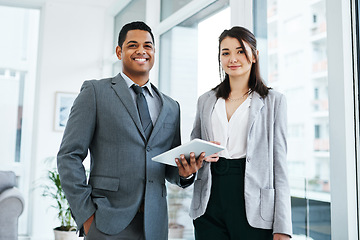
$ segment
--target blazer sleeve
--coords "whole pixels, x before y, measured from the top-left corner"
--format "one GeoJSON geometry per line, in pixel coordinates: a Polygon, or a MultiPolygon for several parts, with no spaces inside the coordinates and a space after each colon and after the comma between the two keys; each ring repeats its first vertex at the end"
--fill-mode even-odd
{"type": "Polygon", "coordinates": [[[89,146],[92,140],[95,127],[96,117],[96,98],[93,84],[89,81],[87,81],[82,84],[81,90],[72,107],[71,111],[63,137],[61,145],[57,157],[57,164],[62,186],[69,204],[74,218],[79,228],[80,228],[87,219],[94,213],[96,209],[91,197],[91,187],[87,183],[85,169],[82,163],[87,155],[89,146]]]}
{"type": "Polygon", "coordinates": [[[286,157],[287,147],[286,135],[287,133],[287,113],[286,100],[283,94],[278,102],[277,106],[275,106],[274,135],[273,155],[274,163],[273,169],[274,173],[275,202],[275,209],[273,231],[275,233],[279,233],[286,234],[290,236],[292,235],[291,208],[291,202],[289,185],[288,180],[286,157]]]}
{"type": "MultiPolygon", "coordinates": [[[[173,166],[166,165],[166,171],[165,176],[167,181],[169,182],[183,187],[180,182],[180,178],[178,168],[173,166]]],[[[176,125],[175,134],[171,145],[171,149],[181,145],[181,141],[180,124],[180,107],[178,102],[176,102],[177,110],[177,116],[178,114],[176,125]]]]}
{"type": "MultiPolygon", "coordinates": [[[[176,184],[181,187],[184,188],[188,187],[188,186],[192,185],[195,179],[195,173],[192,178],[188,179],[181,179],[179,175],[178,169],[179,168],[170,166],[166,166],[166,179],[170,182],[176,184]]],[[[176,102],[178,107],[178,120],[176,125],[176,129],[174,139],[171,148],[178,147],[181,143],[180,124],[180,107],[178,102],[176,102]]]]}
{"type": "Polygon", "coordinates": [[[191,140],[196,138],[200,138],[201,140],[201,123],[200,112],[202,108],[201,105],[201,98],[199,98],[197,104],[197,109],[195,118],[192,131],[190,136],[191,140]]]}

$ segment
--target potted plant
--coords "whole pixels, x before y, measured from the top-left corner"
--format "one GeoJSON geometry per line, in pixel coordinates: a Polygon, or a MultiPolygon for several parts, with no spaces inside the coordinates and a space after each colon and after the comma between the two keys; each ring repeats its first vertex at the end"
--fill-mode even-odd
{"type": "Polygon", "coordinates": [[[64,192],[60,183],[60,179],[59,174],[55,166],[52,170],[48,170],[47,175],[48,184],[42,186],[43,190],[42,196],[50,198],[53,200],[54,204],[50,206],[57,210],[57,217],[61,224],[61,225],[55,228],[54,229],[55,240],[69,240],[78,239],[76,232],[76,225],[72,217],[70,207],[66,198],[64,192]]]}

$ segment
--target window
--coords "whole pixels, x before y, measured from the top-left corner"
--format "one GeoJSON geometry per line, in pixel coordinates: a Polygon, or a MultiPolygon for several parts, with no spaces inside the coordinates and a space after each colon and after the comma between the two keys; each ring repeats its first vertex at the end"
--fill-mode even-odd
{"type": "MultiPolygon", "coordinates": [[[[146,15],[146,0],[132,0],[129,4],[120,11],[114,18],[114,42],[113,49],[115,49],[118,44],[118,39],[119,33],[122,27],[127,23],[134,21],[144,21],[145,23],[146,15]]],[[[113,75],[114,75],[118,74],[121,70],[121,62],[117,61],[113,63],[113,75]]]]}
{"type": "Polygon", "coordinates": [[[161,20],[163,20],[170,16],[175,12],[180,9],[187,4],[193,0],[181,0],[173,1],[165,0],[161,0],[161,20]]]}
{"type": "Polygon", "coordinates": [[[315,127],[315,137],[314,135],[315,139],[320,139],[320,125],[316,124],[315,127]]]}
{"type": "Polygon", "coordinates": [[[196,104],[198,96],[216,86],[220,81],[219,77],[217,56],[218,52],[218,38],[223,30],[230,27],[230,10],[228,7],[212,16],[213,12],[207,14],[211,16],[203,16],[199,14],[202,18],[198,19],[194,16],[172,28],[160,36],[160,54],[159,59],[160,63],[159,78],[159,84],[160,90],[169,95],[180,102],[182,117],[182,136],[184,142],[188,141],[195,116],[196,110],[196,104]]]}
{"type": "MultiPolygon", "coordinates": [[[[0,30],[1,34],[0,43],[0,107],[4,116],[0,120],[1,131],[0,138],[0,169],[14,171],[17,177],[17,186],[23,194],[26,204],[28,204],[29,191],[31,144],[34,97],[37,53],[40,11],[36,9],[29,9],[0,6],[0,30]]],[[[19,234],[27,234],[27,214],[26,207],[24,212],[19,219],[19,234]]]]}
{"type": "Polygon", "coordinates": [[[260,51],[260,62],[265,69],[262,73],[270,86],[286,95],[288,106],[288,164],[292,201],[293,230],[295,237],[305,236],[309,239],[323,240],[331,238],[330,199],[330,165],[328,115],[327,70],[325,0],[309,1],[305,4],[300,0],[266,0],[262,3],[267,4],[267,12],[263,11],[258,1],[254,1],[256,21],[253,28],[257,38],[267,42],[260,51]],[[267,56],[261,55],[262,52],[267,52],[267,56]]]}
{"type": "Polygon", "coordinates": [[[314,91],[314,99],[317,100],[319,99],[319,88],[315,88],[314,91]]]}
{"type": "MultiPolygon", "coordinates": [[[[159,74],[159,86],[161,91],[169,95],[180,103],[181,111],[181,121],[182,141],[186,142],[190,140],[190,135],[195,117],[196,111],[196,104],[198,96],[209,90],[220,83],[218,68],[218,37],[224,29],[230,28],[230,9],[225,1],[219,1],[214,4],[206,8],[165,32],[160,37],[160,52],[159,59],[160,63],[159,74]]],[[[169,239],[194,239],[193,228],[192,222],[188,215],[190,203],[192,195],[192,187],[185,190],[178,191],[178,187],[168,184],[169,232],[169,239]],[[178,229],[182,229],[178,236],[178,229]]]]}

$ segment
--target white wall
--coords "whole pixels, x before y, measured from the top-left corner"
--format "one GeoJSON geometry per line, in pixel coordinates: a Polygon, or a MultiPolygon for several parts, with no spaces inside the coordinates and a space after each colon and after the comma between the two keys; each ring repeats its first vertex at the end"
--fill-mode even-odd
{"type": "MultiPolygon", "coordinates": [[[[32,186],[38,185],[41,178],[45,176],[46,172],[44,161],[48,156],[56,156],[62,137],[63,132],[55,132],[53,129],[55,98],[56,91],[69,92],[79,92],[82,82],[87,79],[102,78],[102,63],[105,37],[112,36],[104,32],[112,29],[104,28],[109,24],[105,7],[75,4],[70,2],[50,1],[43,6],[42,11],[39,53],[39,60],[35,99],[35,107],[31,172],[32,186]]],[[[29,209],[33,209],[28,221],[31,239],[53,239],[52,228],[59,226],[54,211],[49,208],[50,203],[42,197],[40,189],[35,189],[30,195],[29,209]]]]}

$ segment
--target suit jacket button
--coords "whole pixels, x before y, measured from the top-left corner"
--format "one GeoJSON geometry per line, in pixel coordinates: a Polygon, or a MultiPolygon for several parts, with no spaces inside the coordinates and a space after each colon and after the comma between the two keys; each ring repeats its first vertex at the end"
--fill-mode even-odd
{"type": "Polygon", "coordinates": [[[146,148],[147,152],[149,152],[151,151],[151,147],[149,146],[147,146],[147,150],[146,148]]]}

